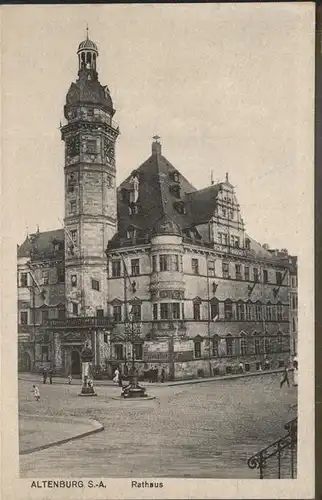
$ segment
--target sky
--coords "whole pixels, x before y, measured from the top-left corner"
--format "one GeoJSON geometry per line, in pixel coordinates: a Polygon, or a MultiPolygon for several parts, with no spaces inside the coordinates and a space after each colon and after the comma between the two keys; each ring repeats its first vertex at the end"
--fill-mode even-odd
{"type": "Polygon", "coordinates": [[[267,243],[273,248],[287,248],[293,255],[301,252],[303,226],[313,223],[313,173],[314,11],[310,4],[180,4],[43,6],[3,6],[2,61],[2,190],[8,201],[2,210],[11,217],[11,237],[21,244],[27,232],[34,232],[38,224],[41,231],[59,228],[64,215],[63,171],[64,149],[59,130],[66,94],[78,71],[77,46],[86,36],[86,22],[89,27],[89,36],[99,47],[98,69],[100,82],[109,86],[121,132],[116,149],[117,184],[150,156],[152,137],[157,134],[161,137],[163,155],[199,190],[211,184],[211,170],[215,181],[223,181],[227,172],[236,192],[248,234],[261,243],[267,243]]]}

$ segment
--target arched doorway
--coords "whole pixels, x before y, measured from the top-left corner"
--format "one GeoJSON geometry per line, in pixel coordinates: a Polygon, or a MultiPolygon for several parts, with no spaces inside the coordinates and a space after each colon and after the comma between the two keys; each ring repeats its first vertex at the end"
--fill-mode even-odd
{"type": "Polygon", "coordinates": [[[80,375],[81,371],[80,355],[79,351],[75,350],[72,350],[71,355],[71,374],[74,375],[80,375]]]}
{"type": "Polygon", "coordinates": [[[24,372],[30,372],[31,370],[31,360],[30,355],[26,350],[22,355],[21,359],[21,363],[20,370],[24,372]]]}

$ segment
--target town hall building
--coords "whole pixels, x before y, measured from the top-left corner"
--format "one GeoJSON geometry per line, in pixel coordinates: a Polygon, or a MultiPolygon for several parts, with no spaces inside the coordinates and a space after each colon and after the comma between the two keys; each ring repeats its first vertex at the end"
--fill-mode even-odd
{"type": "Polygon", "coordinates": [[[93,350],[95,376],[110,376],[118,365],[124,372],[134,363],[142,378],[152,367],[163,368],[167,379],[191,378],[230,373],[240,369],[251,371],[284,366],[294,352],[297,338],[295,323],[297,308],[291,298],[296,292],[294,277],[297,273],[296,260],[285,251],[277,252],[259,244],[248,235],[233,185],[227,173],[223,181],[198,190],[164,156],[159,136],[154,138],[149,156],[143,164],[134,168],[130,176],[116,187],[117,158],[115,152],[119,129],[114,120],[115,111],[109,88],[99,83],[97,70],[98,50],[97,45],[87,37],[78,47],[78,77],[67,92],[61,136],[65,147],[65,207],[64,228],[30,234],[18,248],[18,357],[20,370],[39,370],[51,366],[57,374],[80,374],[80,353],[85,341],[89,342],[93,350]]]}

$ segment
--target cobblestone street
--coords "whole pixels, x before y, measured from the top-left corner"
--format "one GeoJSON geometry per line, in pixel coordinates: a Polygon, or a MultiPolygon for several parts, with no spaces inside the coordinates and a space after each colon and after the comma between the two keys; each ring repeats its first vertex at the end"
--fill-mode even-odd
{"type": "Polygon", "coordinates": [[[101,386],[97,388],[98,396],[93,398],[78,398],[79,385],[39,385],[42,397],[39,404],[32,400],[31,384],[26,381],[19,381],[19,410],[22,415],[42,415],[86,417],[96,419],[104,425],[105,431],[78,440],[20,457],[21,477],[165,477],[256,478],[258,474],[247,467],[247,458],[284,434],[284,424],[296,415],[296,388],[279,387],[280,374],[272,374],[233,380],[226,380],[174,387],[149,387],[148,392],[156,396],[156,400],[142,401],[119,401],[112,398],[121,393],[117,386],[101,386]]]}

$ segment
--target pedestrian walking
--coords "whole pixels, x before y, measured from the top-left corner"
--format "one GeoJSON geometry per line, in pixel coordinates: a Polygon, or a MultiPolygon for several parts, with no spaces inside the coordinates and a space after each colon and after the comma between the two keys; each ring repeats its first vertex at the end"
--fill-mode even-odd
{"type": "Polygon", "coordinates": [[[68,378],[68,384],[71,385],[72,381],[72,376],[73,375],[69,374],[67,380],[68,378]]]}
{"type": "Polygon", "coordinates": [[[47,372],[46,368],[44,368],[43,371],[43,384],[46,384],[47,378],[48,373],[47,372]]]}
{"type": "Polygon", "coordinates": [[[119,375],[118,385],[121,387],[123,386],[123,380],[122,375],[120,370],[119,375]]]}
{"type": "Polygon", "coordinates": [[[154,382],[157,383],[158,381],[158,368],[159,367],[155,366],[154,371],[154,382]]]}
{"type": "Polygon", "coordinates": [[[113,382],[116,384],[120,383],[119,382],[119,375],[120,373],[117,367],[116,370],[114,372],[113,382]]]}
{"type": "Polygon", "coordinates": [[[50,370],[48,372],[49,379],[49,383],[52,384],[53,372],[52,368],[50,368],[50,370]]]}
{"type": "Polygon", "coordinates": [[[164,383],[165,377],[165,370],[163,367],[161,370],[161,383],[164,383]]]}
{"type": "Polygon", "coordinates": [[[242,373],[244,372],[244,366],[242,362],[240,362],[239,365],[239,372],[242,373]]]}
{"type": "Polygon", "coordinates": [[[31,392],[32,392],[34,393],[34,397],[37,402],[40,400],[40,393],[39,388],[35,385],[33,385],[33,388],[31,392]]]}
{"type": "Polygon", "coordinates": [[[286,381],[287,384],[289,388],[290,386],[288,375],[288,370],[285,366],[281,379],[280,384],[280,388],[282,388],[282,387],[286,381]]]}

